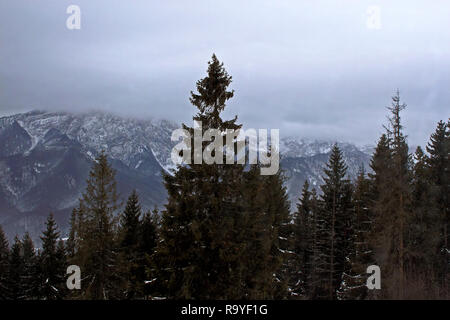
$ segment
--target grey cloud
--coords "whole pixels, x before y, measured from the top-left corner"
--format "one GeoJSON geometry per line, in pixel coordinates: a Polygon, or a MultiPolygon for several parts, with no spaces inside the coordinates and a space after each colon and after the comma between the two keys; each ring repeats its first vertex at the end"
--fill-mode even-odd
{"type": "Polygon", "coordinates": [[[188,103],[189,91],[194,89],[195,81],[204,76],[207,61],[215,51],[233,77],[236,94],[226,113],[230,117],[236,114],[247,127],[281,128],[281,135],[296,135],[347,140],[359,143],[374,143],[379,135],[393,91],[398,87],[409,106],[404,115],[406,131],[412,144],[424,144],[439,119],[448,119],[450,102],[449,81],[450,59],[450,4],[446,1],[376,1],[381,9],[382,29],[369,31],[366,26],[366,9],[374,2],[363,0],[344,5],[332,0],[310,1],[217,1],[197,0],[177,1],[45,0],[35,1],[16,0],[0,2],[0,115],[38,108],[76,111],[95,108],[124,114],[162,117],[187,122],[195,111],[188,103]],[[71,4],[79,4],[82,14],[82,29],[71,32],[65,28],[66,8],[71,4]]]}

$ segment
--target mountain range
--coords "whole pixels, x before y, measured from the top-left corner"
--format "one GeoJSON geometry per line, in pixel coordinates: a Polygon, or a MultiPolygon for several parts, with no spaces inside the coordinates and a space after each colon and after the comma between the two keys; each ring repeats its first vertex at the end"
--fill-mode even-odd
{"type": "MultiPolygon", "coordinates": [[[[162,170],[169,171],[174,168],[170,156],[172,148],[176,142],[170,141],[172,131],[181,125],[168,120],[124,118],[113,114],[101,112],[77,113],[34,111],[0,118],[0,221],[9,239],[28,231],[37,242],[46,218],[52,211],[64,237],[67,233],[70,213],[84,189],[86,180],[93,161],[102,150],[106,152],[116,173],[119,193],[123,202],[134,188],[139,193],[143,208],[150,209],[163,206],[167,196],[162,181],[162,170]]],[[[311,186],[318,189],[322,181],[323,169],[335,141],[292,137],[281,137],[280,144],[281,167],[284,171],[289,198],[294,208],[304,181],[308,180],[311,186]]],[[[362,164],[367,169],[373,146],[360,147],[348,142],[337,142],[343,152],[348,168],[349,178],[353,180],[362,164]]]]}

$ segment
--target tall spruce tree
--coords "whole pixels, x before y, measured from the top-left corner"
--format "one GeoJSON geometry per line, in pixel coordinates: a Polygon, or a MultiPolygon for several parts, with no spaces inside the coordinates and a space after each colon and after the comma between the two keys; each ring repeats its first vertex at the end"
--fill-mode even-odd
{"type": "Polygon", "coordinates": [[[63,298],[64,295],[66,258],[63,243],[59,242],[60,234],[58,231],[56,223],[52,214],[50,214],[47,219],[46,224],[46,229],[42,234],[41,238],[42,244],[42,251],[40,255],[40,277],[41,281],[40,286],[40,293],[42,298],[46,300],[55,300],[63,298]]]}
{"type": "Polygon", "coordinates": [[[429,176],[429,171],[427,166],[428,158],[419,145],[414,155],[414,162],[412,180],[412,191],[411,215],[408,226],[406,242],[409,244],[408,247],[407,267],[410,273],[414,273],[430,280],[435,273],[436,257],[439,240],[439,230],[440,226],[439,219],[439,214],[435,204],[431,196],[431,186],[429,176]]]}
{"type": "Polygon", "coordinates": [[[123,274],[124,287],[125,291],[125,297],[129,299],[133,299],[143,291],[144,279],[144,275],[138,271],[142,271],[139,267],[142,262],[142,257],[139,246],[139,242],[141,223],[140,219],[141,213],[141,207],[139,203],[139,198],[136,190],[133,190],[127,201],[125,209],[120,217],[120,229],[119,227],[120,241],[121,273],[123,274]]]}
{"type": "Polygon", "coordinates": [[[324,171],[324,183],[321,187],[322,191],[319,215],[319,228],[320,254],[322,258],[322,263],[320,267],[321,287],[321,298],[330,299],[337,299],[337,290],[340,285],[342,275],[346,267],[345,259],[349,255],[352,236],[352,204],[351,200],[352,192],[350,181],[346,179],[347,167],[343,159],[343,155],[336,143],[331,152],[330,158],[324,171]]]}
{"type": "Polygon", "coordinates": [[[406,267],[408,247],[407,237],[408,225],[411,219],[411,162],[401,120],[400,113],[407,105],[400,102],[400,97],[398,91],[392,98],[392,106],[387,108],[391,113],[388,124],[385,128],[387,133],[381,137],[372,161],[372,168],[375,172],[371,177],[375,189],[373,207],[374,214],[373,239],[375,258],[378,265],[383,269],[382,277],[383,287],[381,297],[399,299],[406,297],[406,267]]]}
{"type": "Polygon", "coordinates": [[[0,226],[0,300],[6,300],[10,298],[9,281],[9,258],[10,254],[8,241],[1,225],[0,226]]]}
{"type": "Polygon", "coordinates": [[[371,180],[371,191],[373,199],[375,199],[381,204],[385,203],[384,198],[388,196],[388,192],[382,192],[387,190],[387,186],[389,185],[390,173],[392,162],[392,154],[389,143],[389,140],[386,134],[382,134],[378,142],[373,155],[371,159],[370,166],[372,170],[368,175],[371,180]]]}
{"type": "Polygon", "coordinates": [[[406,104],[401,104],[398,90],[396,94],[392,99],[392,105],[388,109],[391,113],[391,117],[389,117],[389,125],[387,128],[388,133],[391,137],[392,161],[391,184],[389,190],[391,193],[391,211],[393,214],[393,231],[390,238],[393,242],[392,248],[395,249],[390,252],[390,261],[389,265],[393,267],[392,272],[392,285],[391,289],[395,292],[394,295],[401,298],[405,297],[406,265],[405,266],[407,245],[405,240],[406,226],[410,217],[409,207],[411,203],[411,190],[410,157],[408,153],[408,147],[401,122],[400,112],[406,108],[406,104]]]}
{"type": "Polygon", "coordinates": [[[365,299],[367,295],[367,288],[366,284],[367,276],[366,271],[368,266],[373,264],[373,251],[369,242],[372,223],[371,213],[369,209],[371,203],[370,182],[366,177],[364,167],[362,164],[355,185],[352,201],[353,201],[353,215],[352,219],[353,231],[353,236],[350,244],[351,248],[348,256],[346,262],[348,266],[344,272],[338,294],[338,298],[344,300],[358,300],[365,299]]]}
{"type": "Polygon", "coordinates": [[[81,247],[82,241],[81,235],[83,234],[83,227],[85,223],[85,218],[84,220],[86,210],[83,199],[79,199],[78,206],[73,209],[71,215],[69,226],[70,224],[69,234],[66,245],[66,249],[67,261],[70,264],[76,264],[79,256],[77,253],[79,252],[81,247]]]}
{"type": "Polygon", "coordinates": [[[144,298],[159,294],[165,291],[164,288],[154,286],[162,283],[154,281],[155,269],[157,268],[155,258],[155,248],[157,247],[159,236],[158,237],[159,219],[159,212],[157,208],[153,208],[155,210],[145,213],[141,223],[141,226],[139,236],[139,246],[138,246],[140,254],[139,259],[139,273],[141,277],[140,281],[144,282],[143,293],[144,298]]]}
{"type": "Polygon", "coordinates": [[[311,191],[310,204],[310,215],[307,224],[309,227],[309,240],[307,245],[308,257],[305,268],[307,271],[305,290],[305,297],[309,299],[315,299],[320,297],[321,282],[320,275],[320,270],[324,270],[323,260],[321,254],[322,243],[319,238],[320,234],[319,235],[320,228],[323,224],[321,219],[322,215],[320,214],[321,210],[317,193],[315,187],[311,191]]]}
{"type": "Polygon", "coordinates": [[[125,209],[120,217],[121,246],[131,248],[134,250],[137,246],[139,238],[139,229],[141,214],[141,207],[139,203],[139,198],[136,190],[133,190],[127,201],[125,209]]]}
{"type": "Polygon", "coordinates": [[[67,267],[69,266],[68,261],[67,250],[65,242],[63,239],[59,239],[58,242],[56,250],[56,254],[57,268],[59,270],[58,274],[60,278],[60,282],[58,286],[59,290],[59,293],[58,298],[60,299],[64,299],[68,296],[69,292],[69,291],[66,284],[66,280],[65,275],[66,277],[67,267]]]}
{"type": "Polygon", "coordinates": [[[290,238],[292,225],[290,223],[291,218],[289,209],[290,205],[284,184],[285,179],[281,170],[275,174],[264,177],[265,183],[265,195],[267,200],[266,204],[267,208],[266,210],[269,220],[267,226],[270,226],[269,230],[269,234],[271,241],[270,259],[267,264],[269,274],[273,274],[274,290],[262,298],[269,299],[284,299],[290,296],[291,289],[289,288],[290,280],[290,266],[289,261],[293,254],[290,238]]]}
{"type": "Polygon", "coordinates": [[[235,287],[236,292],[235,295],[248,299],[266,299],[270,298],[274,290],[274,272],[271,273],[269,261],[271,258],[272,240],[270,215],[266,214],[267,210],[267,202],[266,185],[261,182],[260,170],[258,165],[250,167],[249,171],[244,173],[244,182],[241,192],[243,196],[242,206],[241,210],[242,214],[241,219],[235,226],[235,240],[240,246],[236,246],[236,251],[242,253],[242,260],[240,264],[235,264],[237,279],[235,281],[241,285],[235,287]]]}
{"type": "MultiPolygon", "coordinates": [[[[279,190],[272,189],[280,203],[276,204],[268,200],[264,203],[263,194],[256,195],[253,199],[248,199],[249,185],[253,185],[255,189],[265,191],[264,186],[267,180],[260,177],[256,167],[245,173],[243,165],[225,164],[227,155],[215,154],[221,150],[213,150],[216,161],[212,164],[200,163],[194,159],[194,163],[180,166],[173,176],[166,174],[164,178],[169,197],[167,207],[162,213],[160,233],[161,239],[158,245],[156,258],[160,273],[155,277],[168,289],[165,295],[176,298],[221,299],[233,299],[257,297],[266,298],[276,295],[280,287],[273,284],[274,276],[279,270],[279,262],[283,260],[280,256],[278,237],[271,228],[280,232],[284,213],[284,201],[279,190]],[[279,216],[275,217],[273,213],[274,208],[280,209],[279,216]],[[265,266],[257,265],[268,261],[265,266]]],[[[238,129],[242,126],[236,123],[237,117],[230,120],[222,120],[221,113],[225,108],[227,100],[233,97],[233,91],[228,90],[231,78],[214,54],[208,65],[207,76],[197,82],[197,93],[192,92],[190,101],[199,111],[192,119],[202,125],[201,136],[208,129],[217,129],[219,133],[213,139],[223,139],[222,146],[227,137],[227,129],[238,129]]],[[[207,152],[210,142],[202,141],[201,152],[207,152]]],[[[193,128],[183,125],[193,136],[197,135],[193,128]]]]}
{"type": "Polygon", "coordinates": [[[22,253],[22,244],[20,240],[16,234],[10,251],[9,272],[9,286],[10,298],[13,300],[21,300],[25,298],[23,292],[22,281],[21,277],[23,273],[24,267],[24,263],[22,253]]]}
{"type": "Polygon", "coordinates": [[[37,258],[35,247],[30,235],[27,231],[23,236],[22,243],[22,248],[21,252],[22,256],[22,263],[23,263],[21,276],[20,274],[21,284],[22,298],[28,300],[35,299],[39,297],[39,289],[38,285],[39,273],[38,256],[37,258]]]}
{"type": "Polygon", "coordinates": [[[439,254],[440,234],[441,227],[442,222],[439,210],[432,196],[432,185],[430,178],[428,163],[428,157],[423,151],[421,147],[417,147],[413,160],[411,188],[411,206],[407,222],[405,237],[406,249],[405,266],[408,286],[406,290],[408,294],[408,298],[436,298],[442,296],[442,287],[439,281],[439,272],[437,271],[441,255],[439,254]]]}
{"type": "Polygon", "coordinates": [[[121,296],[120,288],[117,284],[118,279],[117,268],[118,253],[116,236],[117,226],[117,220],[115,214],[118,209],[118,197],[116,189],[115,172],[111,167],[104,152],[97,157],[89,174],[86,190],[83,194],[77,212],[76,234],[75,238],[77,246],[73,262],[80,267],[83,273],[82,288],[82,298],[99,300],[104,299],[113,299],[121,296]]]}
{"type": "MultiPolygon", "coordinates": [[[[157,250],[165,266],[158,279],[165,282],[168,290],[167,295],[176,298],[193,298],[214,299],[231,297],[235,286],[241,285],[235,278],[234,270],[241,258],[235,241],[234,228],[241,213],[237,209],[238,193],[243,167],[218,164],[195,163],[179,167],[175,175],[164,175],[165,185],[169,195],[168,203],[162,215],[161,235],[162,239],[157,250]]],[[[218,129],[221,133],[228,129],[237,129],[241,126],[235,123],[236,118],[224,122],[219,114],[224,110],[226,103],[233,95],[233,91],[227,90],[232,80],[214,54],[208,65],[208,75],[197,82],[197,93],[191,92],[190,102],[199,110],[193,119],[202,125],[201,136],[208,129],[218,129]]],[[[195,129],[182,125],[185,129],[192,133],[195,129]]],[[[206,146],[205,141],[202,145],[202,152],[206,146]]]]}
{"type": "Polygon", "coordinates": [[[312,231],[311,218],[312,214],[311,201],[311,192],[309,189],[309,184],[307,179],[303,186],[300,199],[297,204],[297,209],[294,214],[293,225],[293,251],[295,256],[295,260],[291,283],[291,293],[295,296],[301,297],[306,295],[307,289],[308,276],[310,273],[310,266],[309,262],[311,253],[309,246],[311,242],[312,231]]]}
{"type": "MultiPolygon", "coordinates": [[[[372,200],[369,210],[372,210],[372,228],[370,234],[370,244],[374,250],[374,258],[377,265],[381,267],[388,263],[387,258],[387,246],[390,245],[389,236],[391,232],[391,223],[388,219],[392,216],[389,211],[391,196],[389,189],[391,184],[392,154],[387,134],[382,134],[378,142],[374,153],[372,156],[370,166],[373,172],[368,174],[370,179],[371,195],[372,200]]],[[[370,298],[375,299],[383,297],[378,291],[370,292],[370,298]]],[[[384,279],[384,271],[382,275],[382,282],[384,279]]]]}
{"type": "Polygon", "coordinates": [[[441,296],[450,296],[450,242],[450,237],[449,233],[450,223],[450,161],[449,157],[450,149],[450,122],[440,121],[437,125],[435,132],[431,136],[430,140],[426,148],[429,156],[426,160],[428,167],[428,171],[430,186],[430,198],[433,206],[437,214],[437,219],[440,226],[438,246],[437,248],[439,259],[437,271],[440,284],[442,291],[441,296]]]}
{"type": "Polygon", "coordinates": [[[153,251],[157,244],[158,240],[159,215],[159,210],[156,208],[154,208],[153,211],[149,211],[145,213],[141,224],[141,228],[139,234],[139,250],[147,254],[152,255],[153,251]]]}

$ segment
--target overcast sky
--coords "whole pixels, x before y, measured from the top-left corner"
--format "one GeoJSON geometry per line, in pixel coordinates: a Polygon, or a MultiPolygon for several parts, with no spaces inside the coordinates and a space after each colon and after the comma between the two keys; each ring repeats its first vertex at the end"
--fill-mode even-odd
{"type": "Polygon", "coordinates": [[[188,101],[190,90],[194,89],[196,81],[205,75],[207,62],[215,52],[232,77],[235,96],[229,104],[227,115],[237,114],[244,126],[256,128],[279,128],[282,136],[291,135],[352,141],[360,144],[375,143],[382,130],[391,96],[398,87],[403,100],[409,105],[402,116],[410,144],[424,144],[440,119],[447,120],[450,114],[450,0],[402,1],[358,0],[336,1],[313,0],[273,1],[149,0],[94,0],[0,0],[0,116],[35,109],[78,111],[92,109],[101,109],[125,115],[163,118],[187,122],[195,111],[188,101]],[[66,27],[67,7],[73,3],[81,8],[81,30],[70,30],[66,27]],[[372,6],[380,8],[380,19],[374,16],[372,6]]]}

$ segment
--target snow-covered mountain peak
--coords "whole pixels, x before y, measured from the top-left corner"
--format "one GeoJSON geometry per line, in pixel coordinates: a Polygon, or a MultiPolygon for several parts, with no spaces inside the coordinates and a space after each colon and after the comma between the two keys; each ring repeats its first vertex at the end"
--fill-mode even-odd
{"type": "Polygon", "coordinates": [[[368,150],[370,150],[370,146],[366,146],[363,148],[358,147],[354,144],[340,141],[322,139],[318,139],[305,137],[288,136],[280,139],[280,152],[282,156],[287,157],[292,157],[296,158],[301,157],[309,157],[314,156],[320,154],[328,154],[332,148],[335,143],[345,152],[355,152],[359,151],[364,153],[368,150]]]}
{"type": "Polygon", "coordinates": [[[153,119],[141,120],[130,118],[125,118],[111,114],[97,111],[82,113],[32,111],[8,117],[0,118],[0,125],[17,121],[23,129],[27,131],[33,141],[33,147],[44,138],[48,130],[55,129],[80,143],[87,153],[88,151],[95,155],[102,150],[106,151],[110,157],[121,161],[128,165],[132,165],[132,158],[137,154],[148,152],[153,153],[159,162],[164,167],[171,165],[169,146],[171,132],[179,126],[171,121],[153,119]]]}

